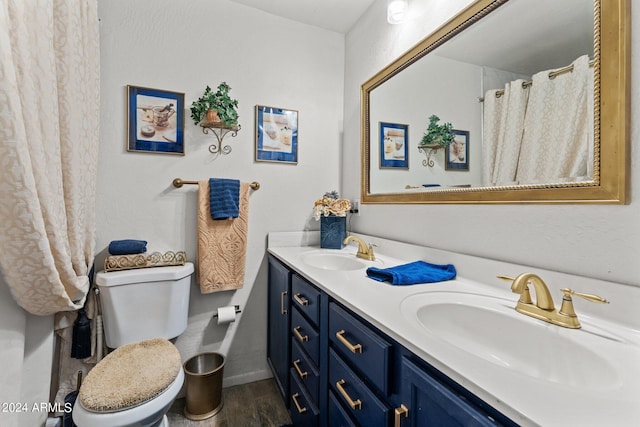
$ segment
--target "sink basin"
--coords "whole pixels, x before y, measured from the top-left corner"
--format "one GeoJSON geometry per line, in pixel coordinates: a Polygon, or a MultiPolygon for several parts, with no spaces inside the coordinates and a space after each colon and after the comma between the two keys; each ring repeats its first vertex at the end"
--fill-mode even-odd
{"type": "Polygon", "coordinates": [[[593,349],[619,344],[615,338],[602,334],[564,328],[525,316],[514,310],[515,302],[509,300],[477,294],[454,292],[426,292],[406,298],[401,305],[402,313],[410,320],[417,323],[425,332],[471,355],[520,375],[525,375],[536,379],[567,386],[593,389],[613,385],[619,380],[617,372],[613,365],[602,356],[607,350],[596,353],[593,349]]]}
{"type": "Polygon", "coordinates": [[[325,251],[320,251],[316,252],[311,252],[303,255],[302,260],[307,265],[324,270],[343,271],[349,271],[363,269],[373,265],[379,265],[382,263],[378,260],[372,262],[358,259],[354,253],[333,253],[325,251]]]}

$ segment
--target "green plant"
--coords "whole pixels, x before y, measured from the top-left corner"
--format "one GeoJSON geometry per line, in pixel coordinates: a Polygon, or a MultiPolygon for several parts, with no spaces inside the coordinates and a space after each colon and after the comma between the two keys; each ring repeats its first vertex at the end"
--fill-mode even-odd
{"type": "Polygon", "coordinates": [[[427,145],[436,144],[445,147],[453,142],[455,135],[453,132],[451,123],[438,124],[440,118],[435,115],[429,116],[429,124],[425,133],[419,145],[427,145]]]}
{"type": "Polygon", "coordinates": [[[227,127],[237,123],[238,115],[236,108],[238,107],[238,101],[229,96],[230,87],[226,82],[222,82],[217,88],[215,92],[207,85],[203,95],[198,100],[193,102],[191,106],[191,116],[197,126],[205,116],[208,110],[211,109],[217,112],[218,116],[227,127]]]}

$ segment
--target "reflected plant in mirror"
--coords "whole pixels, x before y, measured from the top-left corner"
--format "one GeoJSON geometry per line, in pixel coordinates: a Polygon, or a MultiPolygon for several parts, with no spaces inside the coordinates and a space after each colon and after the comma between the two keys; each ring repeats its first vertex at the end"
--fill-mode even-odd
{"type": "Polygon", "coordinates": [[[429,146],[434,145],[437,147],[446,147],[453,142],[455,135],[453,132],[453,128],[452,124],[448,122],[439,125],[440,118],[434,114],[429,117],[429,123],[427,129],[420,142],[420,146],[429,146]]]}
{"type": "MultiPolygon", "coordinates": [[[[625,203],[627,195],[628,145],[630,35],[628,18],[629,0],[601,0],[477,0],[433,33],[362,85],[362,202],[370,203],[625,203]],[[453,172],[439,156],[430,154],[437,161],[427,169],[417,167],[420,158],[412,158],[407,170],[391,170],[372,167],[379,163],[375,129],[370,125],[391,116],[408,124],[409,129],[424,129],[424,118],[434,111],[471,135],[477,143],[469,146],[467,170],[453,172]]],[[[421,140],[419,135],[408,136],[420,141],[419,148],[429,141],[429,129],[421,140]]]]}

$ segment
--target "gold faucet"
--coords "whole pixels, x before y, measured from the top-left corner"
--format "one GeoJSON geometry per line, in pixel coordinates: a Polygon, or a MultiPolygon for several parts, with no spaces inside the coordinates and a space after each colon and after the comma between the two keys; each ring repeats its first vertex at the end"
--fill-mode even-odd
{"type": "Polygon", "coordinates": [[[346,245],[353,240],[357,242],[359,246],[356,256],[363,259],[371,261],[375,261],[375,257],[372,244],[367,245],[365,241],[359,237],[354,235],[349,235],[344,239],[343,243],[346,245]]]}
{"type": "Polygon", "coordinates": [[[574,309],[571,295],[579,296],[593,302],[605,303],[609,303],[607,300],[596,295],[580,293],[567,288],[560,289],[563,293],[563,301],[559,310],[555,308],[552,297],[546,284],[538,275],[531,273],[524,273],[514,278],[506,276],[496,276],[500,279],[512,282],[511,291],[521,295],[515,308],[519,312],[524,314],[559,326],[576,329],[580,328],[581,326],[574,309]],[[533,285],[536,296],[536,304],[532,302],[529,285],[533,285]]]}

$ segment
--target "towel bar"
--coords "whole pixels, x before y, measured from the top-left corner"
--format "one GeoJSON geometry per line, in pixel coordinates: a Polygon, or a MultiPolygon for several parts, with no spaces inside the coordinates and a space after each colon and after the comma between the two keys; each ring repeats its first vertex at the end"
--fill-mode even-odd
{"type": "MultiPolygon", "coordinates": [[[[175,178],[172,182],[173,186],[177,188],[181,188],[182,186],[186,184],[191,185],[197,185],[199,181],[192,181],[184,180],[180,178],[175,178]]],[[[260,183],[256,181],[250,183],[250,187],[254,190],[258,190],[260,187],[260,183]]]]}

